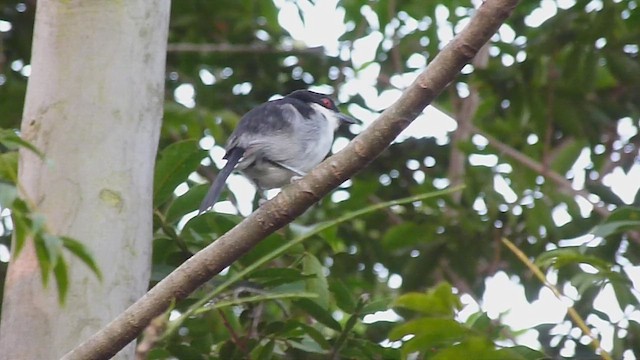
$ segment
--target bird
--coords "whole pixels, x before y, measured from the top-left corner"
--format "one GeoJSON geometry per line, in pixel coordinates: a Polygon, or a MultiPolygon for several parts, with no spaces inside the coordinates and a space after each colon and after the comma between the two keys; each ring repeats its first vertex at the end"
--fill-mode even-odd
{"type": "Polygon", "coordinates": [[[222,158],[228,160],[215,179],[200,206],[198,215],[207,211],[216,203],[229,176],[235,169],[252,182],[261,192],[269,189],[280,188],[305,175],[327,156],[332,146],[335,132],[342,123],[354,124],[359,122],[349,116],[340,112],[332,98],[324,94],[308,90],[297,90],[279,99],[266,102],[248,111],[241,119],[229,138],[225,147],[226,155],[222,158]]]}

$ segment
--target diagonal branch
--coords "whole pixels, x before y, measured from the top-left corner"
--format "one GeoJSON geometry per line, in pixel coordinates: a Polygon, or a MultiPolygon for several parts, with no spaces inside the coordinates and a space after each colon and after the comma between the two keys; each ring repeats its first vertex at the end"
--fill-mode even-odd
{"type": "Polygon", "coordinates": [[[609,210],[590,200],[591,193],[589,191],[582,189],[574,189],[572,183],[560,174],[547,168],[545,164],[540,163],[524,154],[503,143],[485,132],[473,127],[472,131],[486,138],[491,146],[520,163],[528,168],[549,179],[566,192],[574,196],[581,196],[592,204],[595,212],[604,217],[608,216],[610,214],[609,210]]]}
{"type": "Polygon", "coordinates": [[[163,312],[173,301],[182,299],[236,260],[267,236],[292,221],[325,195],[368,165],[395,139],[454,78],[464,65],[468,63],[503,23],[517,4],[518,0],[486,0],[464,30],[438,54],[425,70],[392,106],[385,110],[375,122],[359,135],[342,151],[327,159],[302,179],[287,187],[274,199],[264,204],[242,222],[185,262],[104,328],[66,355],[63,359],[108,359],[129,343],[134,340],[152,319],[163,312]]]}
{"type": "MultiPolygon", "coordinates": [[[[585,189],[575,189],[570,181],[556,172],[549,169],[544,165],[511,147],[501,142],[497,139],[478,129],[473,126],[472,131],[486,138],[491,146],[525,166],[543,176],[549,179],[567,193],[574,196],[580,196],[590,202],[593,206],[593,211],[604,218],[608,217],[612,212],[600,203],[592,201],[590,198],[591,193],[585,189]]],[[[637,244],[640,244],[640,232],[636,231],[627,231],[630,240],[637,244]]]]}

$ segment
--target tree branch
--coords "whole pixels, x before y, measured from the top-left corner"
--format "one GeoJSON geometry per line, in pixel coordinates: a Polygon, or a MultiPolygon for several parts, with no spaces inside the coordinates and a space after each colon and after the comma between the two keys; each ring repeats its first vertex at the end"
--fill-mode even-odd
{"type": "Polygon", "coordinates": [[[465,64],[469,62],[483,45],[497,30],[517,4],[518,0],[486,0],[471,20],[466,29],[453,39],[434,59],[425,70],[394,104],[383,112],[378,119],[359,135],[342,151],[327,159],[302,179],[287,187],[274,199],[264,204],[238,225],[186,261],[103,329],[67,354],[63,359],[108,359],[130,342],[135,339],[150,321],[165,310],[173,301],[182,299],[236,260],[267,236],[289,223],[328,193],[373,161],[424,109],[455,77],[465,64]]]}
{"type": "MultiPolygon", "coordinates": [[[[453,134],[451,145],[451,152],[448,171],[448,176],[451,182],[451,186],[458,186],[464,184],[464,179],[467,159],[467,155],[460,147],[461,144],[468,142],[472,135],[471,127],[473,126],[473,120],[481,101],[479,91],[475,85],[468,83],[469,93],[468,97],[461,99],[456,90],[452,88],[452,92],[454,97],[457,101],[455,112],[455,119],[457,123],[457,128],[453,134]]],[[[489,58],[489,47],[486,43],[474,58],[471,64],[477,69],[487,69],[489,58]]],[[[461,203],[462,191],[452,195],[453,200],[457,203],[461,203]]]]}
{"type": "Polygon", "coordinates": [[[274,54],[303,55],[324,55],[324,47],[294,48],[290,49],[264,45],[262,44],[244,44],[242,45],[232,44],[188,43],[174,43],[172,44],[168,44],[167,51],[176,53],[183,52],[214,53],[237,54],[274,54]]]}
{"type": "Polygon", "coordinates": [[[584,189],[574,189],[571,182],[561,175],[554,171],[548,168],[543,164],[538,162],[524,154],[501,142],[485,132],[473,127],[472,131],[486,138],[491,146],[530,169],[547,178],[573,196],[581,196],[592,204],[595,212],[604,217],[608,216],[611,213],[605,208],[596,203],[592,202],[589,197],[591,193],[584,189]]]}

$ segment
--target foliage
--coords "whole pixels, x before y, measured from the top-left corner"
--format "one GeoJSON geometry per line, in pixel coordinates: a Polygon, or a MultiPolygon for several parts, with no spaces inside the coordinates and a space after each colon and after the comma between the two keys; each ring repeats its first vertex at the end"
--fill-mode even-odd
{"type": "Polygon", "coordinates": [[[425,293],[407,293],[397,298],[394,302],[394,307],[412,310],[420,316],[397,326],[389,334],[390,340],[397,341],[409,336],[410,338],[402,348],[403,357],[408,357],[411,353],[420,352],[426,357],[437,359],[458,359],[468,354],[478,358],[495,359],[543,359],[544,354],[523,346],[496,348],[494,342],[501,339],[506,327],[492,322],[486,313],[477,313],[470,317],[467,323],[461,323],[452,317],[461,307],[459,299],[452,292],[450,284],[443,283],[425,293]]]}
{"type": "MultiPolygon", "coordinates": [[[[542,2],[556,11],[538,26],[531,25],[541,2],[524,0],[490,45],[487,66],[470,66],[434,104],[443,111],[457,117],[476,90],[481,100],[472,116],[472,135],[454,144],[449,138],[413,137],[394,143],[378,160],[291,225],[268,238],[168,314],[148,358],[212,359],[219,358],[395,359],[410,356],[432,359],[486,358],[594,357],[594,350],[574,331],[551,324],[536,325],[542,352],[516,345],[520,332],[481,311],[463,320],[459,316],[462,293],[481,303],[487,278],[501,271],[518,278],[530,302],[539,298],[543,286],[525,265],[503,247],[500,239],[507,237],[536,262],[559,289],[574,288],[573,307],[592,329],[602,321],[615,328],[610,357],[639,356],[640,324],[630,315],[640,304],[627,270],[640,262],[640,196],[637,179],[626,178],[636,197],[611,188],[612,178],[637,171],[640,67],[637,41],[640,37],[640,13],[634,0],[604,1],[542,2]],[[346,220],[339,219],[391,200],[432,193],[452,183],[452,153],[464,154],[464,187],[459,198],[447,195],[398,204],[346,220]],[[594,299],[610,285],[625,316],[619,320],[594,307],[594,299]],[[392,309],[401,317],[374,321],[374,314],[392,309]],[[563,214],[567,223],[558,222],[558,214],[563,214]]],[[[299,5],[298,12],[309,27],[317,20],[308,8],[332,2],[237,1],[173,1],[169,45],[190,43],[218,45],[217,50],[188,52],[171,47],[167,57],[166,106],[154,187],[155,225],[152,286],[183,261],[240,222],[240,215],[213,213],[192,217],[218,167],[211,163],[243,113],[274,95],[318,84],[325,91],[335,90],[344,110],[370,118],[384,106],[378,103],[396,94],[441,48],[448,32],[457,31],[473,12],[469,2],[454,0],[431,2],[408,0],[342,0],[346,30],[331,55],[308,49],[279,24],[280,7],[299,5]],[[378,39],[368,42],[374,60],[362,63],[353,56],[364,39],[378,39]],[[195,107],[182,106],[176,94],[192,86],[195,107]],[[352,86],[368,72],[375,74],[376,82],[364,91],[352,86]],[[206,152],[199,147],[214,143],[214,151],[206,152]]],[[[0,2],[0,19],[11,23],[12,30],[0,33],[5,58],[0,57],[0,128],[18,129],[26,81],[22,65],[28,64],[33,10],[31,3],[0,2]]],[[[9,246],[11,231],[21,225],[3,212],[0,245],[9,246]]],[[[360,129],[353,127],[339,131],[340,138],[351,139],[360,129]]],[[[5,163],[16,164],[15,152],[2,152],[5,163]]],[[[227,190],[222,199],[236,204],[235,194],[227,190]]],[[[1,200],[12,192],[1,191],[1,200]]]]}
{"type": "Polygon", "coordinates": [[[30,143],[22,139],[13,130],[0,129],[0,209],[11,209],[11,220],[14,246],[13,255],[18,257],[28,238],[33,240],[44,286],[48,285],[49,279],[52,273],[56,281],[58,295],[60,302],[64,302],[69,283],[66,260],[63,256],[63,249],[67,250],[83,262],[101,279],[101,274],[93,258],[86,247],[80,242],[67,236],[58,236],[53,234],[47,229],[46,220],[42,215],[34,211],[34,206],[18,196],[17,171],[18,148],[22,147],[35,154],[43,161],[45,156],[30,143]]]}

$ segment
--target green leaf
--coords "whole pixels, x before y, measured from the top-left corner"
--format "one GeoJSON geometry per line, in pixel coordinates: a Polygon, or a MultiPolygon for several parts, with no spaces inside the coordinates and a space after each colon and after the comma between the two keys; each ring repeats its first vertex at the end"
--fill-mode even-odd
{"type": "MultiPolygon", "coordinates": [[[[35,233],[38,233],[45,232],[46,228],[46,219],[44,215],[39,213],[35,213],[31,212],[29,215],[30,215],[31,223],[30,223],[32,231],[35,233]]],[[[25,204],[25,214],[29,214],[29,210],[26,206],[26,202],[25,204]]]]}
{"type": "MultiPolygon", "coordinates": [[[[274,233],[259,243],[238,261],[242,264],[248,266],[266,258],[275,258],[275,254],[279,252],[278,250],[286,246],[288,246],[287,253],[294,254],[302,252],[304,249],[302,245],[291,244],[290,239],[286,239],[282,234],[274,233]],[[300,249],[300,251],[296,250],[300,249]]],[[[207,216],[204,214],[198,217],[207,216]]]]}
{"type": "Polygon", "coordinates": [[[399,349],[384,347],[372,341],[351,338],[342,349],[340,353],[343,356],[339,359],[374,359],[397,360],[402,359],[399,349]]]}
{"type": "Polygon", "coordinates": [[[558,173],[563,175],[567,173],[571,168],[586,145],[586,141],[572,141],[561,148],[559,152],[554,153],[551,168],[558,173]]]}
{"type": "MultiPolygon", "coordinates": [[[[23,248],[26,241],[27,237],[31,232],[31,229],[29,225],[29,221],[24,214],[23,209],[14,206],[11,216],[14,228],[14,233],[13,233],[15,244],[15,252],[14,256],[17,257],[20,253],[23,248]]],[[[21,200],[17,200],[21,203],[26,206],[21,200]]]]}
{"type": "Polygon", "coordinates": [[[319,296],[315,300],[321,308],[328,309],[329,307],[329,289],[326,277],[323,272],[324,268],[318,259],[313,255],[309,253],[306,253],[303,259],[303,272],[307,275],[313,275],[313,277],[306,280],[306,290],[316,294],[319,296]]]}
{"type": "Polygon", "coordinates": [[[496,352],[500,358],[503,358],[517,360],[537,360],[550,359],[545,354],[537,350],[532,349],[528,347],[520,345],[517,345],[512,347],[499,349],[496,352]]]}
{"type": "Polygon", "coordinates": [[[507,354],[501,353],[497,351],[492,343],[486,339],[480,336],[476,336],[468,339],[450,347],[445,348],[436,354],[432,359],[441,360],[479,359],[506,360],[512,360],[514,359],[507,354]]]}
{"type": "Polygon", "coordinates": [[[214,232],[218,237],[227,232],[239,223],[242,219],[240,216],[227,214],[209,213],[205,213],[201,215],[191,218],[184,226],[181,236],[185,238],[186,241],[197,243],[201,246],[207,245],[216,239],[210,235],[214,232]]]}
{"type": "Polygon", "coordinates": [[[197,140],[187,140],[171,144],[161,151],[156,165],[154,181],[154,204],[156,207],[166,202],[172,196],[173,192],[178,185],[186,180],[189,175],[196,170],[202,160],[206,157],[206,152],[199,148],[197,140]]]}
{"type": "Polygon", "coordinates": [[[46,248],[44,239],[42,238],[41,234],[36,234],[34,243],[36,252],[36,254],[41,272],[42,280],[45,287],[48,285],[49,275],[52,266],[49,258],[49,254],[46,248]]]}
{"type": "Polygon", "coordinates": [[[637,308],[640,304],[638,298],[633,294],[632,289],[633,287],[630,281],[622,283],[618,282],[611,282],[614,291],[619,304],[622,309],[625,309],[629,305],[637,308]]]}
{"type": "Polygon", "coordinates": [[[338,235],[338,226],[334,226],[325,229],[319,232],[319,236],[326,241],[326,242],[331,248],[334,253],[344,252],[346,247],[344,242],[338,235]]]}
{"type": "Polygon", "coordinates": [[[325,338],[323,334],[315,328],[306,324],[302,323],[299,323],[299,327],[310,337],[321,347],[324,349],[328,349],[332,346],[331,345],[325,338]]]}
{"type": "Polygon", "coordinates": [[[640,64],[630,56],[621,52],[606,52],[606,59],[610,66],[606,67],[611,70],[614,76],[623,81],[628,81],[634,83],[640,82],[640,64]]]}
{"type": "Polygon", "coordinates": [[[612,212],[606,220],[592,229],[592,234],[596,236],[605,237],[629,230],[635,228],[640,228],[640,208],[627,206],[619,208],[612,212]]]}
{"type": "Polygon", "coordinates": [[[484,333],[491,329],[492,325],[492,320],[488,316],[486,312],[478,312],[469,317],[466,323],[471,326],[471,328],[477,331],[484,333]]]}
{"type": "Polygon", "coordinates": [[[292,347],[303,351],[308,353],[323,354],[327,354],[327,350],[323,349],[314,339],[308,336],[304,336],[300,341],[295,341],[289,340],[288,342],[292,347]]]}
{"type": "Polygon", "coordinates": [[[389,334],[389,340],[394,341],[399,340],[408,335],[416,335],[411,340],[416,339],[411,346],[411,351],[416,351],[433,347],[439,347],[451,343],[451,344],[461,340],[470,331],[461,324],[452,319],[446,318],[425,318],[427,317],[409,321],[395,327],[389,334]]]}
{"type": "Polygon", "coordinates": [[[17,182],[18,157],[18,151],[11,151],[13,152],[0,153],[0,180],[4,180],[13,183],[17,182]]]}
{"type": "Polygon", "coordinates": [[[557,269],[567,265],[583,263],[591,265],[601,270],[610,270],[611,264],[597,257],[589,255],[583,254],[583,251],[581,247],[565,247],[544,252],[537,257],[534,263],[541,268],[547,268],[552,266],[557,269]]]}
{"type": "Polygon", "coordinates": [[[605,237],[637,228],[640,228],[640,221],[626,220],[628,221],[615,221],[604,223],[593,228],[591,232],[594,236],[599,237],[605,237]]]}
{"type": "Polygon", "coordinates": [[[578,293],[582,294],[590,288],[595,287],[599,288],[604,285],[606,279],[600,273],[596,274],[592,274],[581,272],[575,275],[570,279],[570,283],[578,289],[578,293]]]}
{"type": "Polygon", "coordinates": [[[330,312],[318,305],[317,302],[307,299],[301,299],[294,302],[295,306],[303,310],[314,318],[319,322],[330,328],[339,332],[342,330],[341,325],[332,317],[330,312]]]}
{"type": "Polygon", "coordinates": [[[61,304],[65,303],[67,292],[68,294],[69,280],[66,263],[63,258],[59,258],[53,269],[54,275],[55,276],[58,293],[59,300],[61,304]]]}
{"type": "Polygon", "coordinates": [[[251,275],[251,279],[259,283],[265,288],[269,288],[289,283],[304,281],[315,276],[302,274],[299,269],[291,268],[268,268],[251,275]]]}
{"type": "Polygon", "coordinates": [[[381,299],[375,300],[367,303],[362,309],[360,312],[361,315],[371,314],[379,311],[383,311],[388,310],[392,301],[391,299],[387,298],[383,298],[381,299]]]}
{"type": "Polygon", "coordinates": [[[175,358],[181,359],[203,359],[202,354],[196,350],[193,346],[191,346],[184,344],[170,344],[167,348],[175,358]]]}
{"type": "Polygon", "coordinates": [[[102,274],[89,250],[80,242],[72,238],[65,236],[61,237],[63,244],[64,248],[65,248],[72,253],[90,268],[97,277],[102,281],[102,274]]]}
{"type": "Polygon", "coordinates": [[[150,350],[147,354],[147,360],[164,360],[170,358],[171,358],[171,353],[166,349],[159,348],[155,348],[150,350]]]}
{"type": "Polygon", "coordinates": [[[48,254],[48,258],[54,268],[56,266],[58,261],[61,257],[61,250],[63,242],[61,238],[47,233],[42,233],[41,236],[48,254]]]}
{"type": "Polygon", "coordinates": [[[341,279],[337,278],[335,279],[331,279],[329,286],[330,291],[333,293],[337,306],[341,309],[347,313],[354,313],[356,306],[356,302],[353,297],[352,291],[347,287],[341,279]]]}
{"type": "Polygon", "coordinates": [[[633,220],[640,220],[640,208],[627,206],[628,207],[622,207],[617,209],[609,215],[606,221],[610,221],[633,220]]]}
{"type": "Polygon", "coordinates": [[[558,237],[562,239],[567,239],[576,238],[584,235],[590,232],[590,229],[594,227],[600,220],[595,216],[584,218],[580,216],[575,216],[571,215],[573,216],[573,220],[558,228],[558,237]]]}
{"type": "Polygon", "coordinates": [[[425,232],[423,226],[408,222],[390,228],[383,237],[383,244],[387,250],[394,250],[415,245],[418,241],[423,242],[425,232]]]}
{"type": "Polygon", "coordinates": [[[398,297],[391,306],[404,308],[419,312],[425,315],[440,315],[453,316],[455,310],[461,307],[458,297],[454,295],[451,286],[446,283],[442,283],[437,286],[429,290],[426,294],[420,293],[408,293],[398,297]]]}
{"type": "Polygon", "coordinates": [[[612,191],[611,188],[600,183],[588,182],[585,184],[585,188],[589,191],[598,196],[606,203],[613,204],[619,206],[623,206],[625,203],[621,200],[619,196],[612,191]]]}
{"type": "Polygon", "coordinates": [[[205,196],[210,184],[203,184],[191,188],[184,194],[178,197],[171,203],[166,212],[165,217],[165,221],[168,223],[173,223],[181,219],[185,215],[198,209],[200,203],[205,196]]]}
{"type": "Polygon", "coordinates": [[[43,159],[44,155],[39,149],[38,150],[35,146],[19,137],[15,131],[7,129],[0,129],[0,143],[10,149],[15,149],[18,147],[22,147],[26,148],[31,151],[39,157],[43,159]]]}
{"type": "Polygon", "coordinates": [[[17,188],[13,185],[5,183],[0,182],[0,208],[8,208],[12,207],[13,203],[17,197],[17,188]]]}
{"type": "Polygon", "coordinates": [[[260,360],[268,360],[272,359],[275,346],[274,340],[269,340],[263,345],[257,347],[251,351],[251,359],[260,360]]]}

